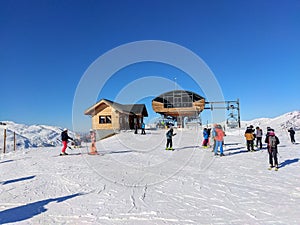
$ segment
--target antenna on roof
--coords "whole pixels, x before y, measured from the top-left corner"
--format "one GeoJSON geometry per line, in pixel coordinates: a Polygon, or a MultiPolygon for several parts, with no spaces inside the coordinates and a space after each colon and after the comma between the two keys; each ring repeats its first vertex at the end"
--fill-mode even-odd
{"type": "Polygon", "coordinates": [[[176,76],[174,79],[175,83],[175,89],[173,90],[177,90],[177,85],[176,78],[177,80],[176,76]]]}

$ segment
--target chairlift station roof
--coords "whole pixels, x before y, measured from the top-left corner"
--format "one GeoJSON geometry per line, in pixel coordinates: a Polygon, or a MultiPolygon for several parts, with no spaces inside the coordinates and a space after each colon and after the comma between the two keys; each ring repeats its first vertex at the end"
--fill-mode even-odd
{"type": "Polygon", "coordinates": [[[176,117],[181,116],[198,116],[203,110],[205,106],[205,98],[193,92],[184,90],[172,90],[174,91],[167,92],[160,95],[152,100],[152,107],[154,111],[163,115],[168,116],[176,117]]]}

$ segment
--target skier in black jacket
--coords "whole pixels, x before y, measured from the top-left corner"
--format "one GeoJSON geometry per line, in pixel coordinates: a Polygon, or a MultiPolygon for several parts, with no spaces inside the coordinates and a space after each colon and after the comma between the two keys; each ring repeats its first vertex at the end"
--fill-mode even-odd
{"type": "Polygon", "coordinates": [[[69,137],[68,134],[68,130],[65,128],[61,134],[61,138],[63,146],[62,149],[62,153],[61,151],[60,155],[68,155],[68,153],[66,153],[66,151],[68,140],[69,139],[73,140],[73,138],[69,137]]]}
{"type": "Polygon", "coordinates": [[[295,133],[294,129],[291,127],[288,131],[290,134],[290,138],[292,143],[295,144],[295,136],[294,138],[295,133]]]}
{"type": "Polygon", "coordinates": [[[172,137],[176,135],[176,133],[173,133],[173,128],[171,127],[166,134],[167,141],[166,145],[166,149],[164,150],[173,150],[171,151],[175,150],[172,148],[172,137]]]}
{"type": "Polygon", "coordinates": [[[281,143],[280,142],[278,138],[273,131],[270,131],[266,137],[265,142],[266,144],[267,142],[268,151],[269,155],[269,159],[270,167],[269,169],[273,168],[275,165],[275,170],[278,170],[278,157],[277,159],[278,150],[277,145],[281,143]],[[273,157],[274,159],[274,165],[273,162],[273,157]]]}

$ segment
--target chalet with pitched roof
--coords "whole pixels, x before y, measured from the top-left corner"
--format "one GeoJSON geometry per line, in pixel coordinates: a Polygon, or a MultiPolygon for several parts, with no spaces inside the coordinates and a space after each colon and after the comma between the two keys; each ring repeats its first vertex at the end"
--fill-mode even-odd
{"type": "Polygon", "coordinates": [[[86,110],[83,114],[91,116],[92,120],[92,128],[95,130],[119,130],[134,129],[136,122],[139,128],[143,122],[144,117],[148,117],[148,113],[145,104],[122,104],[111,101],[106,99],[103,99],[98,102],[86,110]]]}

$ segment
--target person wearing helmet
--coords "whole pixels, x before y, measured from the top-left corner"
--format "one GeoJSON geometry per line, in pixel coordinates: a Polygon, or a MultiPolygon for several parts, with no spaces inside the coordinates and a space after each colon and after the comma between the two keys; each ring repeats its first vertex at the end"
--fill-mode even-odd
{"type": "Polygon", "coordinates": [[[68,143],[68,139],[73,140],[73,138],[69,137],[68,134],[68,129],[66,128],[64,128],[62,133],[61,134],[61,140],[63,145],[60,155],[68,155],[68,153],[66,153],[67,143],[68,143]]]}

